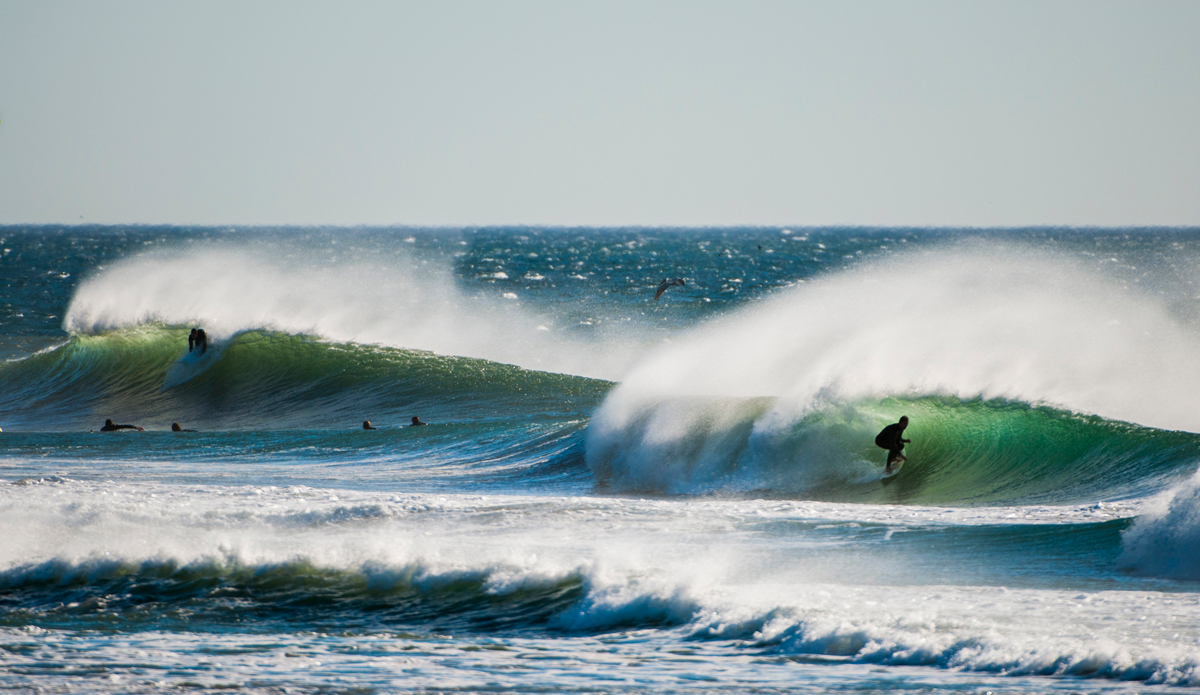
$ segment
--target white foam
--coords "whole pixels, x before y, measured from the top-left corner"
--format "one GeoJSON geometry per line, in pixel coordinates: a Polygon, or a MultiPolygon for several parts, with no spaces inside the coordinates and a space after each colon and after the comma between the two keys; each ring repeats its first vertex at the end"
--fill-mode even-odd
{"type": "MultiPolygon", "coordinates": [[[[427,592],[465,580],[481,583],[490,594],[505,595],[571,578],[583,581],[581,600],[549,617],[548,627],[583,635],[657,624],[670,627],[632,638],[643,647],[630,658],[653,658],[662,649],[712,649],[708,664],[734,646],[737,653],[832,656],[859,663],[926,666],[1000,674],[1081,675],[1198,686],[1200,599],[1196,594],[1001,588],[996,586],[894,586],[897,556],[873,573],[850,546],[846,567],[825,567],[808,548],[829,532],[756,530],[764,523],[822,519],[845,522],[846,539],[853,539],[860,523],[884,523],[898,531],[942,525],[1088,523],[1135,511],[1130,507],[943,509],[767,501],[688,501],[419,494],[400,495],[297,487],[231,487],[61,480],[52,485],[0,485],[0,527],[23,529],[0,537],[0,570],[13,582],[40,571],[43,581],[87,580],[143,562],[234,563],[244,567],[302,560],[317,566],[361,572],[370,586],[381,590],[401,583],[427,592]]],[[[561,638],[556,649],[583,648],[561,638]]]]}
{"type": "Polygon", "coordinates": [[[1135,572],[1155,576],[1193,580],[1200,580],[1200,471],[1195,475],[1146,504],[1143,513],[1123,535],[1123,550],[1121,558],[1123,565],[1135,572]]]}

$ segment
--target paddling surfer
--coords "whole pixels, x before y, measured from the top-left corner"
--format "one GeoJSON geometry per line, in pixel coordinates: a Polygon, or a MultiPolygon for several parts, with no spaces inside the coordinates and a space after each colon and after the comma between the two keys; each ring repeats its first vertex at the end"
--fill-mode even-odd
{"type": "Polygon", "coordinates": [[[423,426],[428,424],[420,420],[419,416],[413,416],[411,419],[411,426],[423,426]]]}
{"type": "Polygon", "coordinates": [[[104,426],[99,430],[102,432],[107,432],[128,429],[140,431],[144,431],[144,428],[139,426],[126,424],[115,424],[112,419],[106,419],[104,426]]]}
{"type": "Polygon", "coordinates": [[[906,442],[910,444],[911,440],[902,438],[904,431],[908,425],[908,416],[902,416],[898,422],[887,426],[877,435],[875,442],[877,446],[888,450],[888,455],[885,473],[890,474],[894,469],[894,465],[907,460],[902,451],[906,442]]]}

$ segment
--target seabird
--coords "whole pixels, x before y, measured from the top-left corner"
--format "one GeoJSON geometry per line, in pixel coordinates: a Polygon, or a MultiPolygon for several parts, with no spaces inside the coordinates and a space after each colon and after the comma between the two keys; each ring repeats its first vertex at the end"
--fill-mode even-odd
{"type": "Polygon", "coordinates": [[[680,286],[686,286],[685,282],[681,277],[668,280],[666,279],[657,286],[654,298],[656,302],[669,287],[677,285],[680,286]]]}

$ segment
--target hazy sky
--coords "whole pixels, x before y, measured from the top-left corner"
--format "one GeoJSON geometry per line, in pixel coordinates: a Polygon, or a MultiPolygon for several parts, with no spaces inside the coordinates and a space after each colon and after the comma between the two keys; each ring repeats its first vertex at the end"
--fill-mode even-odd
{"type": "Polygon", "coordinates": [[[881,225],[1200,224],[1200,1],[1178,2],[647,2],[70,2],[0,0],[0,223],[57,222],[248,224],[539,224],[578,225],[877,224],[881,225]]]}

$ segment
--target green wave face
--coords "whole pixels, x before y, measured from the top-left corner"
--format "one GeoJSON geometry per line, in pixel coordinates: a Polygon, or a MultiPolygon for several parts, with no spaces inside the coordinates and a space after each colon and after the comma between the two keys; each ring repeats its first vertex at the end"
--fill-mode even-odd
{"type": "MultiPolygon", "coordinates": [[[[904,415],[911,417],[905,437],[913,440],[904,450],[909,459],[895,479],[877,493],[884,499],[925,503],[990,504],[999,502],[1056,503],[1141,495],[1176,479],[1180,472],[1193,469],[1200,456],[1200,436],[1189,433],[1164,431],[1051,408],[999,400],[961,401],[943,396],[910,400],[887,399],[861,408],[890,423],[904,415]]],[[[830,430],[858,445],[854,452],[882,464],[887,452],[861,444],[860,430],[824,413],[813,415],[814,423],[832,420],[830,430]]]]}
{"type": "Polygon", "coordinates": [[[225,342],[211,343],[208,356],[196,364],[188,364],[185,329],[146,326],[136,329],[97,335],[77,335],[60,347],[24,359],[0,364],[0,416],[9,429],[59,430],[96,428],[108,417],[152,427],[168,427],[174,420],[205,429],[303,428],[340,427],[367,419],[397,424],[415,414],[444,421],[523,420],[582,416],[596,406],[609,387],[609,382],[529,370],[485,360],[366,345],[326,342],[307,337],[260,331],[241,333],[225,342]]]}
{"type": "Polygon", "coordinates": [[[588,463],[603,485],[613,490],[663,494],[737,493],[849,502],[972,505],[1088,502],[1149,494],[1193,471],[1200,456],[1200,435],[1159,430],[1051,408],[1001,400],[967,400],[934,396],[909,399],[890,398],[830,404],[790,422],[775,412],[772,399],[680,400],[649,405],[619,426],[594,421],[589,437],[588,463]],[[910,417],[905,453],[909,460],[894,478],[882,478],[887,452],[873,445],[875,434],[904,414],[910,417]]]}

